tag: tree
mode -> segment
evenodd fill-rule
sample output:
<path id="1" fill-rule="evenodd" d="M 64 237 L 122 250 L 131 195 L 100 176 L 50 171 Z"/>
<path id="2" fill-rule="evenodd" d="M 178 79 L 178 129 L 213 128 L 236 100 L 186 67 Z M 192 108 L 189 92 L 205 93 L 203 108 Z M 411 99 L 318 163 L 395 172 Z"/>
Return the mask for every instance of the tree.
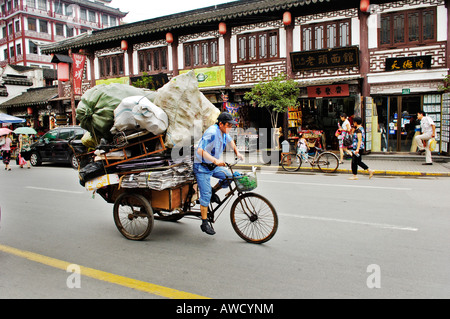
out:
<path id="1" fill-rule="evenodd" d="M 446 93 L 444 92 L 449 92 L 450 90 L 450 75 L 447 75 L 445 78 L 444 76 L 443 83 L 444 81 L 443 86 L 439 86 L 438 91 L 441 92 Z"/>
<path id="2" fill-rule="evenodd" d="M 154 87 L 153 79 L 152 76 L 148 75 L 148 73 L 144 72 L 142 76 L 138 79 L 130 84 L 132 85 L 132 86 L 140 88 L 151 89 Z"/>
<path id="3" fill-rule="evenodd" d="M 296 82 L 292 80 L 287 80 L 287 76 L 284 74 L 280 74 L 280 75 L 265 83 L 261 82 L 253 87 L 251 91 L 246 93 L 244 97 L 245 100 L 249 100 L 252 105 L 259 107 L 264 107 L 270 113 L 272 128 L 277 128 L 278 119 L 279 113 L 286 113 L 289 107 L 293 107 L 298 106 L 298 102 L 299 88 Z"/>

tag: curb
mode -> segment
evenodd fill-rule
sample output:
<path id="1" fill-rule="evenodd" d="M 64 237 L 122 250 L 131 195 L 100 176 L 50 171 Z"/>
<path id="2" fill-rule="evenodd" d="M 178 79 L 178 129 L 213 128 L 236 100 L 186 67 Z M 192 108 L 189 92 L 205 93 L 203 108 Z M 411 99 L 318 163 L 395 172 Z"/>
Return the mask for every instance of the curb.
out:
<path id="1" fill-rule="evenodd" d="M 424 177 L 450 177 L 450 172 L 439 173 L 433 172 L 402 171 L 386 170 L 374 170 L 374 175 L 385 176 L 401 176 Z M 234 168 L 247 169 L 251 169 L 251 167 L 255 167 L 260 170 L 275 171 L 284 174 L 299 174 L 303 172 L 316 172 L 321 173 L 320 168 L 310 167 L 300 167 L 300 170 L 296 172 L 285 172 L 281 166 L 275 166 L 256 164 L 257 165 L 241 164 L 237 164 Z M 352 174 L 352 171 L 349 169 L 338 169 L 334 173 Z M 358 174 L 368 175 L 368 172 L 359 169 Z M 327 174 L 326 172 L 322 174 Z"/>

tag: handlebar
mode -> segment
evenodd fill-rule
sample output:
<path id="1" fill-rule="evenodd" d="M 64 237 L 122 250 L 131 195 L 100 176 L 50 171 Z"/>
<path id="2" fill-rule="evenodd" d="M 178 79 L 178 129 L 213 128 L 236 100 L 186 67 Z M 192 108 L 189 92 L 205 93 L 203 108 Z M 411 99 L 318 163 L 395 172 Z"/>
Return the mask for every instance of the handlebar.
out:
<path id="1" fill-rule="evenodd" d="M 226 166 L 229 168 L 231 168 L 237 164 L 240 160 L 240 159 L 236 157 L 233 163 L 231 163 L 225 162 Z"/>

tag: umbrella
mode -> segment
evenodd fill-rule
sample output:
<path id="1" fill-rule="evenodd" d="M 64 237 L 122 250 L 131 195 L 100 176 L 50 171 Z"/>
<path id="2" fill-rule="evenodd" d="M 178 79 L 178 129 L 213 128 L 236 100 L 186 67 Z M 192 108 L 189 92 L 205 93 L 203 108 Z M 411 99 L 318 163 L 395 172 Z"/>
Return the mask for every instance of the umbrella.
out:
<path id="1" fill-rule="evenodd" d="M 25 119 L 24 119 L 17 117 L 9 115 L 4 113 L 0 113 L 0 123 L 21 123 L 25 122 Z"/>
<path id="2" fill-rule="evenodd" d="M 6 128 L 0 128 L 0 136 L 6 135 L 12 132 L 10 129 Z"/>
<path id="3" fill-rule="evenodd" d="M 16 129 L 13 131 L 16 135 L 17 134 L 33 135 L 37 134 L 36 130 L 30 127 L 20 127 Z"/>

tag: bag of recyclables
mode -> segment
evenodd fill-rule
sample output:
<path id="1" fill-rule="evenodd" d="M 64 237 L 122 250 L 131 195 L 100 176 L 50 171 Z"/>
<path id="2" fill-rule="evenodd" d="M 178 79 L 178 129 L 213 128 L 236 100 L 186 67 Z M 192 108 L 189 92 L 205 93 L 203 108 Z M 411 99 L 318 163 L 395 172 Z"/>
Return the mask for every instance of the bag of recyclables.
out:
<path id="1" fill-rule="evenodd" d="M 167 130 L 169 122 L 167 114 L 160 108 L 154 104 L 147 98 L 144 96 L 131 96 L 123 99 L 119 106 L 114 111 L 114 125 L 111 130 L 112 134 L 125 131 L 138 131 L 143 129 L 155 135 L 159 135 L 163 133 Z"/>

